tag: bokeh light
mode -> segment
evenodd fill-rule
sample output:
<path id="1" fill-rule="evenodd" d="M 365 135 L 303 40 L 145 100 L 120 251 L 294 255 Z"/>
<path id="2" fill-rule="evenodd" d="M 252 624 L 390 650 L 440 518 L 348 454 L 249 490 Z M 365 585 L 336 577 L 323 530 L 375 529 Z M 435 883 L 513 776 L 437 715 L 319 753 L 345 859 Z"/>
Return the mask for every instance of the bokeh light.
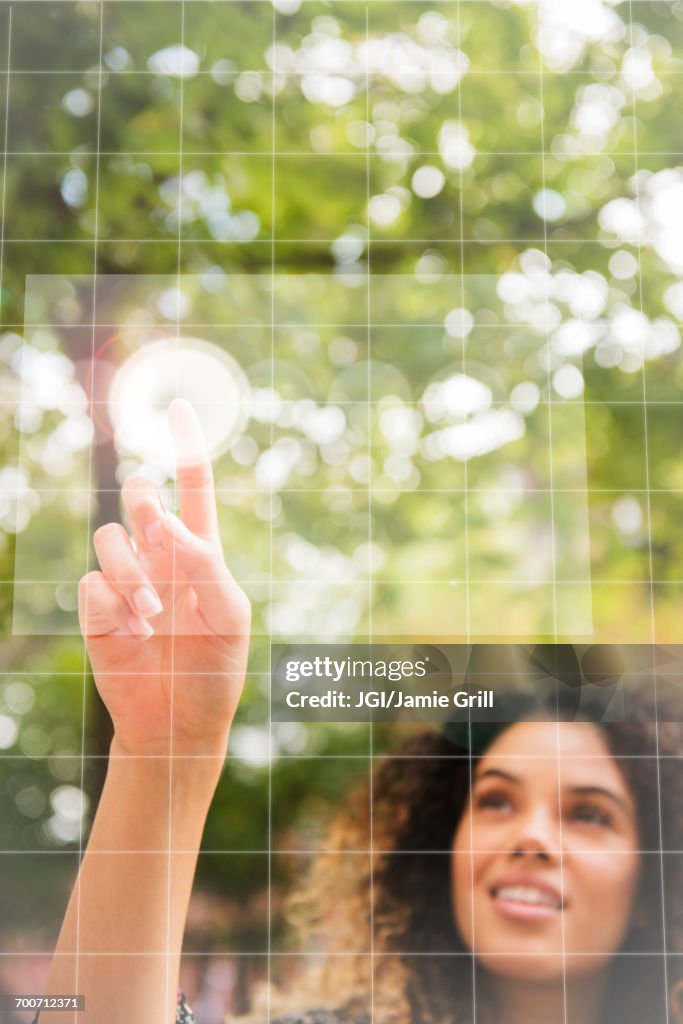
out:
<path id="1" fill-rule="evenodd" d="M 144 346 L 127 359 L 116 373 L 110 390 L 110 413 L 117 445 L 122 452 L 139 456 L 145 461 L 171 472 L 175 462 L 173 443 L 167 417 L 168 404 L 175 398 L 186 398 L 195 408 L 202 424 L 210 453 L 215 458 L 237 440 L 245 425 L 248 382 L 240 366 L 230 355 L 213 344 L 197 338 L 171 337 Z"/>

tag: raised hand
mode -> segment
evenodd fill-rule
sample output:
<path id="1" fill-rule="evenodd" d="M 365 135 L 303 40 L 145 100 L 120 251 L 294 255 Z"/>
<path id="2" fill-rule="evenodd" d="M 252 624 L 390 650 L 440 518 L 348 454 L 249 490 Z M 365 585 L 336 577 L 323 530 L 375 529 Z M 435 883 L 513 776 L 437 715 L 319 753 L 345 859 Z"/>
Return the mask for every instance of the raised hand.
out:
<path id="1" fill-rule="evenodd" d="M 213 475 L 199 421 L 188 403 L 179 399 L 171 404 L 169 415 L 176 451 L 181 519 L 163 509 L 156 487 L 145 477 L 133 477 L 124 484 L 122 494 L 133 538 L 117 523 L 106 524 L 95 533 L 94 543 L 101 570 L 88 573 L 80 582 L 79 615 L 97 687 L 113 719 L 117 751 L 129 754 L 218 754 L 225 749 L 229 729 L 241 694 L 247 662 L 250 619 L 250 603 L 226 567 L 218 533 Z"/>

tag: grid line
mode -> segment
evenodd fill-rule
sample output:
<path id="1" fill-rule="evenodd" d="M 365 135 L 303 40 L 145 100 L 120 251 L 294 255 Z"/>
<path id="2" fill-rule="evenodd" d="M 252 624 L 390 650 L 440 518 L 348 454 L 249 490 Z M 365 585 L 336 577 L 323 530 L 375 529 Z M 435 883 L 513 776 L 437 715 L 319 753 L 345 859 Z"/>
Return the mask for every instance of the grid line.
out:
<path id="1" fill-rule="evenodd" d="M 94 361 L 96 349 L 96 331 L 95 312 L 97 308 L 98 251 L 100 196 L 100 157 L 96 154 L 95 165 L 94 236 L 92 244 L 92 282 L 91 299 L 92 321 L 90 325 L 90 358 Z M 85 793 L 85 766 L 87 697 L 90 678 L 88 656 L 84 640 L 82 646 L 82 665 L 81 730 L 81 770 L 80 787 L 81 793 Z M 104 0 L 99 0 L 98 10 L 99 20 L 99 47 L 100 65 L 98 73 L 96 128 L 96 140 L 99 148 L 101 133 L 102 71 L 101 67 L 104 37 Z M 80 985 L 81 953 L 81 878 L 80 871 L 76 883 L 76 932 L 75 941 L 76 949 L 74 986 L 77 993 Z M 91 519 L 92 509 L 89 505 L 87 513 L 85 564 L 89 570 L 91 560 L 90 539 L 92 528 Z M 78 842 L 79 850 L 79 864 L 83 863 L 84 850 L 85 814 L 80 817 Z M 93 479 L 94 447 L 90 445 L 88 463 L 88 491 L 92 492 Z M 86 589 L 84 617 L 88 619 L 89 591 Z M 79 1024 L 75 1010 L 73 1017 L 74 1024 Z"/>

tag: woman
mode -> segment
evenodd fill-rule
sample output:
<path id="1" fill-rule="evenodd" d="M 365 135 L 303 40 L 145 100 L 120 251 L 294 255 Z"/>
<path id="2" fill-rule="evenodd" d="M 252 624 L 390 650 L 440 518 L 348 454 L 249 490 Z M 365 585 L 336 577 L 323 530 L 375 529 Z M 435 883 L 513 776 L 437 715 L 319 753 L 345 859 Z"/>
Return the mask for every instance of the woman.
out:
<path id="1" fill-rule="evenodd" d="M 326 948 L 331 955 L 308 1005 L 333 1002 L 332 1011 L 307 1011 L 287 1021 L 395 1024 L 652 1024 L 672 1019 L 680 970 L 675 956 L 681 950 L 681 887 L 675 864 L 662 876 L 661 829 L 664 819 L 679 849 L 679 822 L 660 805 L 659 794 L 673 801 L 675 760 L 655 759 L 655 753 L 680 756 L 683 743 L 679 726 L 656 727 L 644 720 L 598 727 L 588 723 L 535 721 L 504 726 L 473 759 L 442 734 L 427 733 L 381 767 L 370 784 L 376 866 L 344 881 L 343 860 L 369 846 L 367 825 L 349 809 L 330 831 L 329 853 L 317 862 L 307 894 L 327 928 Z M 77 883 L 62 928 L 47 991 L 86 994 L 86 1013 L 55 1012 L 50 1020 L 107 1024 L 166 1024 L 193 1019 L 176 989 L 185 919 L 203 825 L 219 775 L 246 668 L 250 618 L 248 601 L 226 569 L 220 549 L 211 470 L 197 421 L 187 403 L 175 402 L 170 415 L 177 446 L 181 520 L 163 510 L 153 485 L 140 478 L 128 481 L 122 492 L 134 542 L 115 523 L 97 532 L 94 543 L 102 571 L 86 575 L 80 590 L 80 617 L 97 685 L 115 726 L 107 779 Z"/>
<path id="2" fill-rule="evenodd" d="M 501 726 L 495 738 L 484 734 L 483 747 L 471 758 L 447 737 L 431 731 L 414 738 L 398 757 L 386 759 L 372 780 L 375 860 L 374 878 L 353 876 L 343 889 L 344 851 L 367 845 L 366 825 L 342 816 L 330 832 L 328 853 L 318 859 L 305 896 L 307 907 L 315 907 L 322 927 L 338 906 L 335 928 L 347 957 L 333 958 L 308 1001 L 314 1005 L 330 993 L 348 992 L 357 1011 L 369 1005 L 363 914 L 372 888 L 375 966 L 373 985 L 374 1020 L 452 1024 L 661 1024 L 683 1020 L 678 1003 L 683 929 L 681 857 L 668 857 L 663 880 L 658 792 L 661 787 L 667 848 L 681 849 L 680 774 L 681 726 L 670 724 L 659 726 L 659 786 L 655 750 L 657 726 L 647 720 L 647 702 L 631 702 L 632 721 L 597 727 L 587 722 L 522 722 Z M 358 942 L 357 956 L 350 958 L 354 921 Z M 663 949 L 670 954 L 665 977 Z"/>

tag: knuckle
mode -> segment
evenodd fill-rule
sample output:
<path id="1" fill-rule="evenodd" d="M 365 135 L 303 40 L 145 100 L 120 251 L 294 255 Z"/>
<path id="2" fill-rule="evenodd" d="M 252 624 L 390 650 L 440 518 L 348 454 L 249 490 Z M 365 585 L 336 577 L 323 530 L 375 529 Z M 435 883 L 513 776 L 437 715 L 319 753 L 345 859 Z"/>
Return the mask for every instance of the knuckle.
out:
<path id="1" fill-rule="evenodd" d="M 126 479 L 122 485 L 121 491 L 124 501 L 128 499 L 135 499 L 152 496 L 156 490 L 152 482 L 146 477 L 142 475 L 134 475 Z"/>
<path id="2" fill-rule="evenodd" d="M 214 575 L 214 565 L 216 561 L 216 555 L 209 542 L 194 534 L 192 539 L 187 541 L 186 548 L 187 562 L 182 566 L 191 577 L 202 578 L 207 575 L 212 579 Z"/>
<path id="3" fill-rule="evenodd" d="M 98 598 L 101 594 L 101 584 L 104 578 L 102 573 L 96 570 L 94 570 L 84 575 L 79 581 L 78 586 L 78 611 L 80 620 L 84 621 L 87 611 L 92 609 L 93 602 L 97 602 Z"/>
<path id="4" fill-rule="evenodd" d="M 123 483 L 121 487 L 121 495 L 124 503 L 137 496 L 137 495 L 141 489 L 140 484 L 140 478 L 132 477 L 128 477 Z"/>
<path id="5" fill-rule="evenodd" d="M 143 489 L 150 485 L 150 481 L 147 478 L 140 474 L 135 474 L 126 478 L 122 485 L 122 491 L 132 491 L 143 488 Z"/>
<path id="6" fill-rule="evenodd" d="M 78 586 L 79 596 L 84 594 L 95 585 L 99 583 L 103 578 L 103 574 L 97 570 L 92 570 L 80 578 Z"/>
<path id="7" fill-rule="evenodd" d="M 93 536 L 93 541 L 96 547 L 113 539 L 118 536 L 121 529 L 118 523 L 107 523 L 96 530 Z"/>
<path id="8" fill-rule="evenodd" d="M 209 487 L 212 481 L 212 472 L 209 465 L 202 463 L 184 467 L 179 471 L 179 475 L 182 486 L 191 489 L 203 489 Z"/>

